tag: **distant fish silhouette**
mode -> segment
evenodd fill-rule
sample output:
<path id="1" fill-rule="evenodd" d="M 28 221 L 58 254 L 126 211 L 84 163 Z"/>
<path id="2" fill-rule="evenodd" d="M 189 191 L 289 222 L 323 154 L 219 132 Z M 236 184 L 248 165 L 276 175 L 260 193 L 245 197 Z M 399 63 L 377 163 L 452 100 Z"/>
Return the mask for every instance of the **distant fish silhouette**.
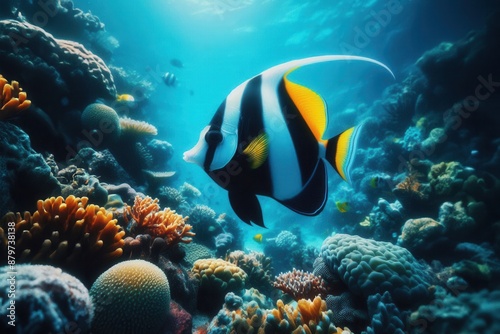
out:
<path id="1" fill-rule="evenodd" d="M 264 226 L 263 218 L 260 204 L 256 195 L 261 195 L 273 198 L 283 205 L 298 213 L 311 216 L 319 214 L 324 208 L 327 198 L 327 177 L 325 159 L 345 181 L 350 181 L 350 171 L 361 126 L 352 127 L 332 138 L 323 138 L 327 125 L 327 111 L 325 102 L 318 94 L 308 88 L 293 82 L 288 78 L 289 74 L 300 67 L 322 62 L 339 61 L 361 61 L 374 63 L 384 68 L 392 74 L 389 68 L 378 61 L 363 57 L 349 56 L 327 55 L 296 60 L 275 66 L 247 80 L 231 91 L 219 107 L 209 124 L 201 131 L 198 143 L 190 150 L 184 153 L 184 160 L 200 165 L 210 177 L 223 188 L 227 189 L 231 206 L 242 221 Z"/>
<path id="2" fill-rule="evenodd" d="M 179 68 L 184 68 L 184 65 L 182 61 L 176 58 L 172 58 L 170 61 L 170 63 L 171 65 L 176 67 Z"/>

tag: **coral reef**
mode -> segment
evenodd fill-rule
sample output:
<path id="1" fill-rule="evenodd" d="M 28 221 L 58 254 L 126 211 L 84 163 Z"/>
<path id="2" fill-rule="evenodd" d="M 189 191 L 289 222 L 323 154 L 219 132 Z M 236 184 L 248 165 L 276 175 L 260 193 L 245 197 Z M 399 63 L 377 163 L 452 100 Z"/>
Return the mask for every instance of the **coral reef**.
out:
<path id="1" fill-rule="evenodd" d="M 245 286 L 247 275 L 241 268 L 229 262 L 219 259 L 200 259 L 195 262 L 191 270 L 195 278 L 200 282 L 200 286 L 198 294 L 198 309 L 204 312 L 209 313 L 221 306 L 227 292 L 240 292 Z"/>
<path id="2" fill-rule="evenodd" d="M 494 333 L 500 330 L 500 317 L 497 311 L 500 306 L 500 292 L 497 290 L 493 291 L 483 290 L 479 292 L 471 293 L 463 292 L 457 295 L 446 294 L 443 290 L 438 290 L 436 294 L 438 298 L 430 304 L 420 306 L 417 311 L 412 313 L 409 320 L 410 329 L 410 333 L 445 333 L 451 333 L 455 332 L 466 333 L 472 332 L 479 333 Z"/>
<path id="3" fill-rule="evenodd" d="M 414 252 L 432 249 L 436 243 L 442 242 L 441 238 L 445 229 L 443 225 L 431 218 L 420 218 L 416 219 L 410 219 L 406 221 L 402 228 L 400 238 L 398 244 Z"/>
<path id="4" fill-rule="evenodd" d="M 396 200 L 395 202 L 391 203 L 383 198 L 379 198 L 376 206 L 374 206 L 367 219 L 369 220 L 369 226 L 373 231 L 373 235 L 376 240 L 389 241 L 394 241 L 393 233 L 394 234 L 398 233 L 404 220 L 404 211 L 400 202 Z"/>
<path id="5" fill-rule="evenodd" d="M 101 185 L 98 178 L 93 175 L 90 175 L 84 168 L 78 168 L 74 165 L 71 165 L 63 169 L 62 169 L 57 172 L 57 178 L 61 186 L 61 195 L 66 198 L 71 195 L 78 197 L 86 197 L 89 199 L 89 203 L 95 204 L 103 207 L 108 201 L 108 191 L 103 187 Z"/>
<path id="6" fill-rule="evenodd" d="M 29 136 L 18 127 L 7 122 L 0 122 L 0 185 L 2 192 L 0 195 L 0 216 L 11 210 L 22 211 L 34 207 L 34 203 L 40 198 L 51 196 L 60 195 L 60 190 L 59 185 L 55 177 L 51 173 L 51 169 L 47 164 L 41 155 L 37 153 L 32 149 Z"/>
<path id="7" fill-rule="evenodd" d="M 352 333 L 347 328 L 343 330 L 336 327 L 331 320 L 332 312 L 327 310 L 325 301 L 317 296 L 313 301 L 302 299 L 297 302 L 295 307 L 285 304 L 279 299 L 276 304 L 276 309 L 267 310 L 261 309 L 255 301 L 244 303 L 242 298 L 232 293 L 228 293 L 225 298 L 225 302 L 223 307 L 213 319 L 208 328 L 207 332 L 212 334 L 219 333 L 303 333 L 311 334 L 316 333 Z"/>
<path id="8" fill-rule="evenodd" d="M 257 289 L 262 292 L 267 293 L 271 292 L 273 285 L 273 271 L 271 258 L 267 257 L 262 253 L 255 252 L 251 252 L 248 254 L 242 251 L 234 251 L 226 254 L 225 260 L 243 269 L 247 275 L 247 286 L 248 288 L 252 287 Z"/>
<path id="9" fill-rule="evenodd" d="M 194 242 L 187 244 L 179 244 L 180 248 L 185 252 L 185 257 L 183 258 L 183 262 L 187 268 L 192 268 L 197 260 L 202 259 L 206 259 L 213 258 L 215 254 L 211 249 L 201 244 Z"/>
<path id="10" fill-rule="evenodd" d="M 348 291 L 344 291 L 338 295 L 327 295 L 326 300 L 327 308 L 332 311 L 333 315 L 332 320 L 336 325 L 343 328 L 346 327 L 357 333 L 365 330 L 369 321 L 366 300 L 354 295 Z"/>
<path id="11" fill-rule="evenodd" d="M 121 123 L 117 113 L 113 108 L 101 103 L 92 103 L 85 107 L 81 114 L 81 121 L 83 130 L 98 138 L 94 140 L 94 148 L 101 150 L 117 142 L 121 134 Z"/>
<path id="12" fill-rule="evenodd" d="M 297 301 L 300 299 L 308 299 L 312 300 L 317 296 L 326 297 L 328 290 L 326 283 L 322 278 L 301 270 L 297 270 L 294 268 L 293 270 L 285 273 L 280 273 L 275 279 L 273 286 L 278 289 L 292 296 Z"/>
<path id="13" fill-rule="evenodd" d="M 211 248 L 215 248 L 215 237 L 219 234 L 223 232 L 222 228 L 216 219 L 216 214 L 214 210 L 209 207 L 205 205 L 195 205 L 189 213 L 190 221 L 193 227 L 198 233 L 197 242 L 201 243 Z"/>
<path id="14" fill-rule="evenodd" d="M 177 214 L 173 211 L 167 208 L 161 211 L 158 203 L 158 199 L 153 199 L 148 196 L 142 198 L 137 196 L 131 209 L 130 213 L 135 223 L 131 228 L 133 234 L 140 234 L 147 233 L 154 237 L 163 237 L 169 247 L 178 244 L 179 242 L 188 243 L 192 241 L 192 238 L 195 234 L 191 232 L 192 226 L 186 223 L 187 218 Z"/>
<path id="15" fill-rule="evenodd" d="M 290 305 L 286 305 L 279 299 L 276 304 L 277 308 L 270 311 L 266 318 L 265 328 L 265 332 L 270 333 L 343 333 L 345 332 L 350 333 L 350 331 L 343 331 L 339 328 L 336 328 L 332 320 L 333 316 L 332 311 L 326 309 L 326 302 L 317 296 L 313 301 L 302 299 L 297 302 L 297 307 L 293 309 Z"/>
<path id="16" fill-rule="evenodd" d="M 135 120 L 127 117 L 119 117 L 119 126 L 121 130 L 121 135 L 125 137 L 132 138 L 136 138 L 149 135 L 157 135 L 158 131 L 155 126 L 144 121 Z"/>
<path id="17" fill-rule="evenodd" d="M 27 99 L 27 93 L 22 91 L 22 88 L 20 87 L 18 82 L 13 80 L 10 85 L 8 82 L 1 74 L 0 76 L 0 121 L 16 116 L 22 111 L 30 107 L 31 101 Z"/>
<path id="18" fill-rule="evenodd" d="M 0 30 L 2 38 L 0 38 L 0 69 L 3 74 L 9 77 L 15 77 L 25 85 L 27 90 L 31 92 L 32 98 L 42 109 L 48 112 L 55 107 L 59 106 L 60 101 L 72 91 L 79 91 L 79 95 L 73 95 L 69 101 L 70 105 L 84 107 L 99 97 L 111 99 L 116 98 L 116 91 L 110 70 L 101 59 L 87 50 L 82 45 L 72 41 L 57 39 L 39 27 L 26 22 L 11 20 L 1 20 L 0 25 Z M 44 82 L 43 87 L 38 84 Z M 85 87 L 84 91 L 80 87 Z"/>
<path id="19" fill-rule="evenodd" d="M 405 334 L 405 323 L 407 315 L 407 312 L 401 312 L 398 308 L 392 301 L 391 294 L 387 291 L 382 294 L 378 293 L 368 297 L 368 309 L 371 320 L 371 325 L 366 330 L 366 334 L 384 333 Z"/>
<path id="20" fill-rule="evenodd" d="M 59 268 L 43 265 L 17 264 L 13 273 L 11 266 L 0 267 L 0 297 L 1 315 L 3 320 L 0 324 L 0 332 L 5 333 L 11 333 L 13 328 L 19 333 L 62 333 L 68 330 L 77 330 L 83 332 L 88 332 L 93 314 L 93 306 L 87 288 L 76 278 L 64 272 Z M 15 294 L 15 299 L 10 295 Z"/>
<path id="21" fill-rule="evenodd" d="M 168 280 L 164 273 L 156 266 L 146 261 L 140 260 L 129 260 L 115 265 L 99 276 L 90 289 L 90 294 L 95 310 L 92 326 L 92 333 L 137 333 L 141 332 L 158 333 L 165 324 L 166 318 L 169 312 L 170 302 L 170 289 Z"/>
<path id="22" fill-rule="evenodd" d="M 337 234 L 324 240 L 321 250 L 321 255 L 324 262 L 333 274 L 339 276 L 353 294 L 366 297 L 377 293 L 390 292 L 395 303 L 399 307 L 408 307 L 428 300 L 433 295 L 429 289 L 434 280 L 427 267 L 417 261 L 407 249 L 389 243 L 371 240 L 344 234 Z"/>
<path id="23" fill-rule="evenodd" d="M 1 225 L 3 232 L 2 249 L 5 249 L 7 243 L 5 231 L 15 223 L 17 262 L 25 262 L 55 264 L 72 272 L 78 272 L 82 277 L 93 274 L 107 263 L 121 256 L 123 252 L 122 248 L 124 244 L 123 237 L 125 233 L 112 217 L 112 213 L 108 213 L 104 208 L 88 203 L 88 198 L 84 197 L 80 198 L 69 196 L 65 199 L 60 196 L 37 201 L 37 210 L 32 214 L 25 211 L 24 215 L 11 213 L 4 216 Z"/>

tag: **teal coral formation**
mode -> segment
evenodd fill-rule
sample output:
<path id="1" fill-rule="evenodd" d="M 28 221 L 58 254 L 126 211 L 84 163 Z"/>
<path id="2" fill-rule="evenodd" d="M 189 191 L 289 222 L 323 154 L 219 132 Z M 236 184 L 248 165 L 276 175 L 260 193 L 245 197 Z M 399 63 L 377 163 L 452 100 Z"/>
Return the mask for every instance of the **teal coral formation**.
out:
<path id="1" fill-rule="evenodd" d="M 324 262 L 333 274 L 339 277 L 353 294 L 366 297 L 378 293 L 390 292 L 395 303 L 399 306 L 410 306 L 429 299 L 433 295 L 429 289 L 433 282 L 433 278 L 426 266 L 418 262 L 408 250 L 390 243 L 366 239 L 361 237 L 342 234 L 336 234 L 325 239 L 321 248 L 321 255 Z"/>
<path id="2" fill-rule="evenodd" d="M 170 305 L 170 289 L 167 277 L 158 267 L 146 261 L 140 260 L 123 261 L 112 267 L 98 277 L 92 286 L 90 293 L 95 309 L 94 318 L 92 322 L 92 333 L 139 333 L 143 332 L 158 333 L 165 324 Z"/>
<path id="3" fill-rule="evenodd" d="M 0 314 L 2 318 L 0 329 L 1 333 L 11 333 L 13 328 L 19 333 L 62 333 L 69 329 L 89 332 L 93 311 L 93 307 L 87 288 L 76 278 L 55 267 L 44 265 L 17 264 L 13 273 L 10 266 L 0 267 Z M 11 320 L 15 327 L 8 323 Z M 15 294 L 15 299 L 10 295 Z"/>

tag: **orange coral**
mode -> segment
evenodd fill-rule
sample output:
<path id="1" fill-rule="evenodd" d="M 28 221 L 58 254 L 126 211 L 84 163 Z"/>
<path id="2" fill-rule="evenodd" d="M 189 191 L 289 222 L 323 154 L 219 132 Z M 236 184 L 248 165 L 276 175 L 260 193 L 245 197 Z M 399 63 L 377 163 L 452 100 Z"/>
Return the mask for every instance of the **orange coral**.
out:
<path id="1" fill-rule="evenodd" d="M 22 88 L 20 87 L 18 82 L 13 80 L 9 85 L 8 81 L 1 74 L 0 76 L 0 120 L 4 120 L 14 116 L 18 113 L 26 109 L 31 105 L 31 101 L 27 99 L 27 93 L 22 91 Z"/>
<path id="2" fill-rule="evenodd" d="M 270 311 L 271 317 L 268 316 L 266 320 L 266 329 L 275 330 L 272 332 L 301 333 L 311 334 L 318 333 L 343 333 L 342 329 L 336 328 L 332 322 L 333 315 L 332 311 L 327 310 L 326 302 L 318 296 L 313 301 L 304 299 L 299 300 L 296 309 L 289 305 L 284 304 L 282 300 L 278 300 L 276 304 L 277 308 Z M 349 333 L 348 329 L 344 329 Z"/>
<path id="3" fill-rule="evenodd" d="M 17 261 L 21 262 L 48 263 L 57 264 L 63 267 L 71 266 L 79 268 L 86 267 L 92 267 L 96 264 L 118 258 L 122 255 L 123 237 L 125 233 L 112 217 L 112 213 L 108 213 L 105 209 L 93 204 L 88 205 L 88 197 L 79 198 L 72 195 L 65 199 L 60 196 L 37 201 L 37 210 L 32 214 L 26 211 L 22 217 L 20 213 L 9 213 L 3 217 L 0 230 L 5 230 L 15 224 Z"/>
<path id="4" fill-rule="evenodd" d="M 192 226 L 186 223 L 188 217 L 184 217 L 167 208 L 160 212 L 160 207 L 158 204 L 158 199 L 153 199 L 148 196 L 144 198 L 136 196 L 133 207 L 130 209 L 130 213 L 137 224 L 135 228 L 137 233 L 146 233 L 150 234 L 154 237 L 161 237 L 165 239 L 168 245 L 176 244 L 180 242 L 187 243 L 191 242 L 195 233 L 191 232 Z"/>

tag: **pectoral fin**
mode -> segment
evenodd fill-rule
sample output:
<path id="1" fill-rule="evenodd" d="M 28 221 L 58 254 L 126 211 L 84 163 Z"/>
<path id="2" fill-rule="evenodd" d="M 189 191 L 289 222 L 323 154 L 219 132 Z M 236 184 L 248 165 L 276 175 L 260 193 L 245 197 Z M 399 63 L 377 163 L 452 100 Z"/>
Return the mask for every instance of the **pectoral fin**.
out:
<path id="1" fill-rule="evenodd" d="M 253 223 L 262 227 L 266 227 L 264 225 L 261 207 L 256 195 L 252 193 L 247 193 L 234 191 L 230 191 L 228 195 L 230 203 L 234 211 L 241 220 L 246 223 L 250 225 Z"/>
<path id="2" fill-rule="evenodd" d="M 266 133 L 262 133 L 252 140 L 248 146 L 244 149 L 243 154 L 246 155 L 249 164 L 251 169 L 256 169 L 262 165 L 266 160 L 268 156 L 268 137 Z"/>

